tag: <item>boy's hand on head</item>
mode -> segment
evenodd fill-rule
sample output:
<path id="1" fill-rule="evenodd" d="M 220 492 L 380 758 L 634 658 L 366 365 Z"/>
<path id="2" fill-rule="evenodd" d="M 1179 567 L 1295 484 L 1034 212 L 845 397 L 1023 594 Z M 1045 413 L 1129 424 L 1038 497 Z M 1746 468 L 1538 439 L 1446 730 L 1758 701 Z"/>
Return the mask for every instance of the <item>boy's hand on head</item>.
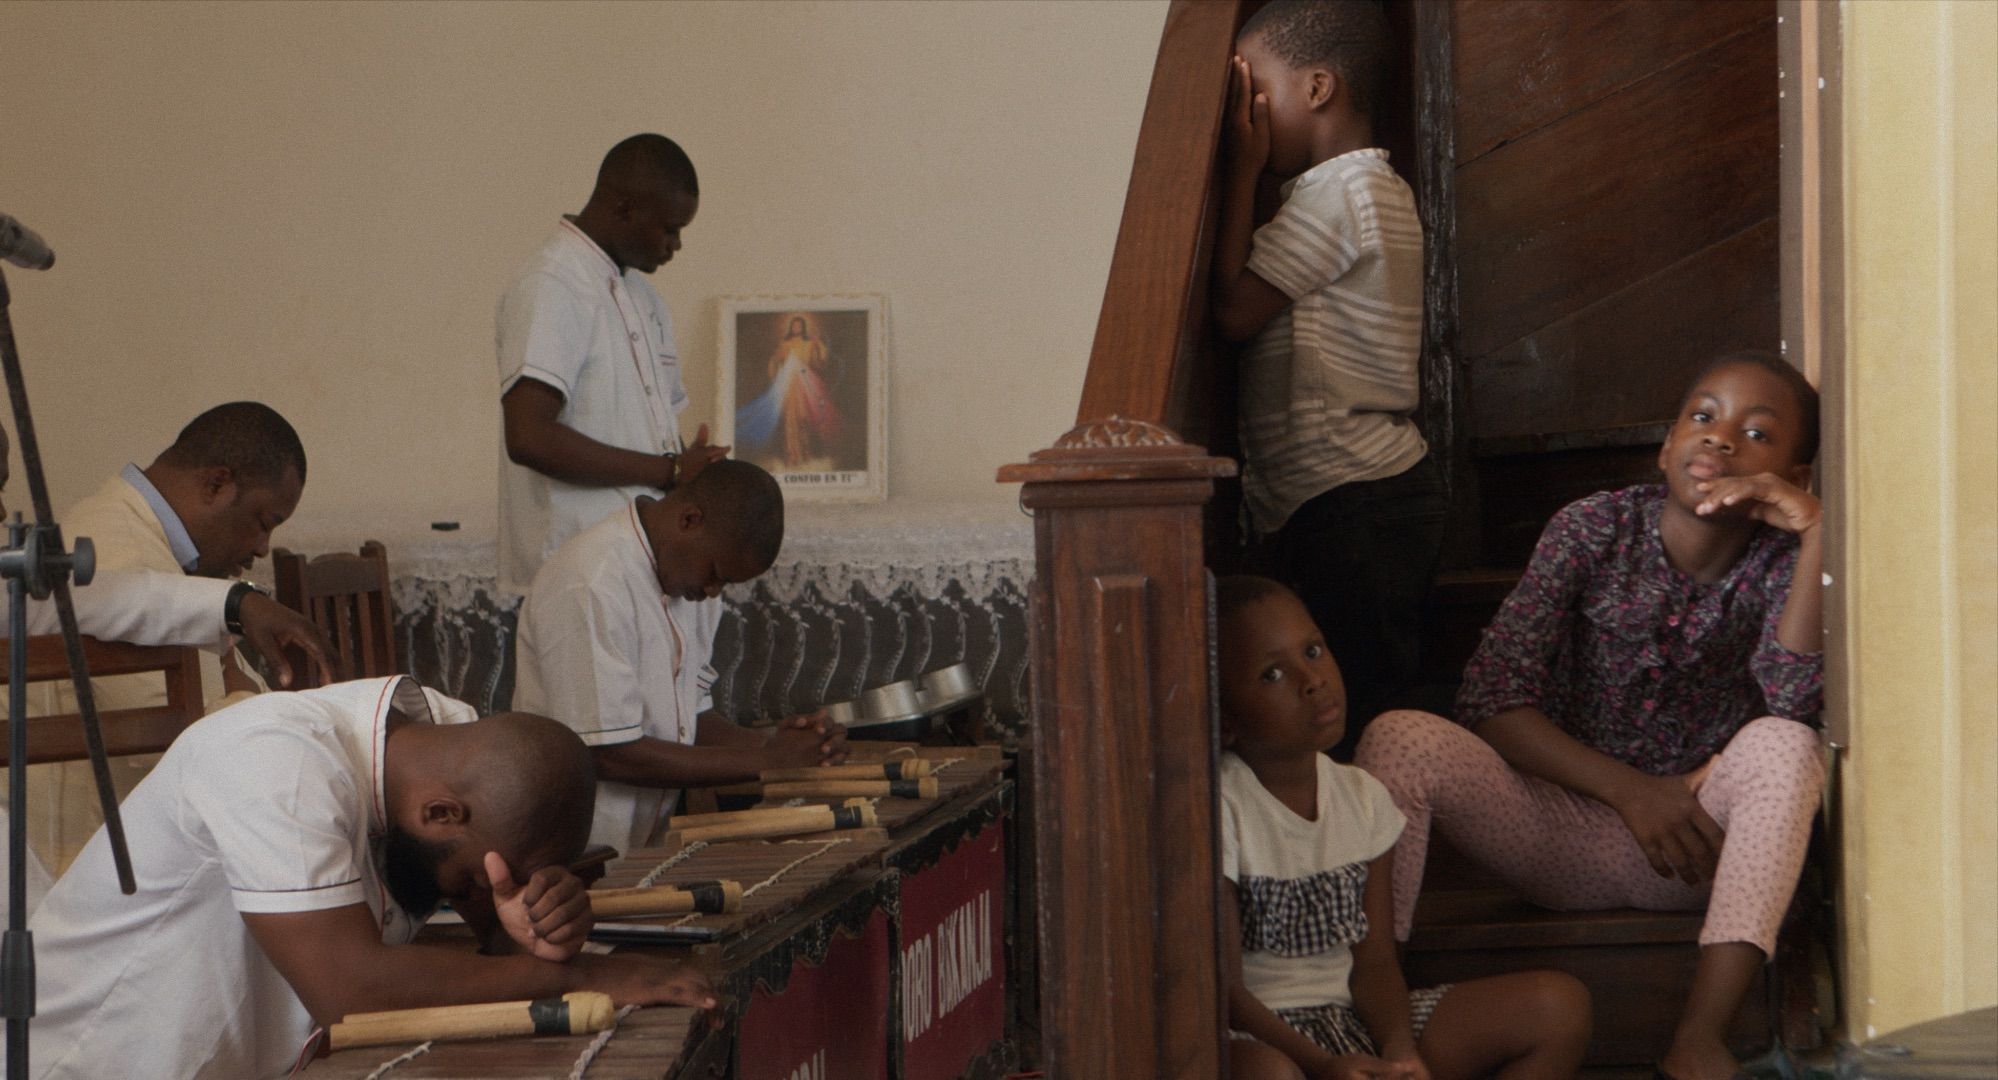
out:
<path id="1" fill-rule="evenodd" d="M 1266 169 L 1270 151 L 1270 132 L 1267 97 L 1254 92 L 1249 62 L 1237 55 L 1232 61 L 1226 130 L 1227 161 L 1238 179 L 1254 180 Z"/>
<path id="2" fill-rule="evenodd" d="M 679 454 L 675 482 L 676 486 L 689 483 L 709 464 L 727 457 L 733 447 L 708 444 L 709 430 L 707 424 L 701 424 L 697 430 L 694 440 Z"/>
<path id="3" fill-rule="evenodd" d="M 1711 879 L 1721 851 L 1725 833 L 1699 803 L 1683 777 L 1643 775 L 1611 802 L 1651 866 L 1661 877 L 1676 878 L 1693 885 Z"/>
<path id="4" fill-rule="evenodd" d="M 1750 476 L 1724 477 L 1698 483 L 1695 488 L 1703 497 L 1694 512 L 1701 516 L 1717 516 L 1733 511 L 1788 532 L 1803 534 L 1817 527 L 1821 519 L 1821 502 L 1816 496 L 1773 473 L 1763 473 Z"/>
<path id="5" fill-rule="evenodd" d="M 541 960 L 565 962 L 579 953 L 594 923 L 584 883 L 565 867 L 552 865 L 537 870 L 523 883 L 516 883 L 503 857 L 495 851 L 485 854 L 485 867 L 491 886 L 492 906 L 507 935 L 524 951 Z"/>

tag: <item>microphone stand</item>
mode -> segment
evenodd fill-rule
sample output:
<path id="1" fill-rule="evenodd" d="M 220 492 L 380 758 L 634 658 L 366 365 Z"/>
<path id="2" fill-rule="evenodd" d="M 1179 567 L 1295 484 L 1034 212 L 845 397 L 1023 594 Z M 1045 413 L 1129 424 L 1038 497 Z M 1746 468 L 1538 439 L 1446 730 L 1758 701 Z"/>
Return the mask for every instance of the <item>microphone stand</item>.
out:
<path id="1" fill-rule="evenodd" d="M 36 518 L 31 526 L 16 513 L 7 526 L 7 546 L 0 550 L 0 572 L 7 580 L 10 607 L 9 704 L 9 925 L 0 944 L 0 1013 L 6 1017 L 6 1080 L 27 1080 L 29 1065 L 29 1023 L 35 1012 L 35 976 L 32 937 L 27 929 L 25 801 L 27 744 L 26 699 L 27 598 L 54 598 L 71 676 L 121 891 L 132 895 L 136 887 L 68 586 L 72 573 L 78 585 L 88 584 L 94 572 L 94 551 L 88 539 L 78 538 L 74 553 L 66 551 L 52 512 L 9 314 L 10 296 L 4 274 L 0 272 L 0 355 Z"/>

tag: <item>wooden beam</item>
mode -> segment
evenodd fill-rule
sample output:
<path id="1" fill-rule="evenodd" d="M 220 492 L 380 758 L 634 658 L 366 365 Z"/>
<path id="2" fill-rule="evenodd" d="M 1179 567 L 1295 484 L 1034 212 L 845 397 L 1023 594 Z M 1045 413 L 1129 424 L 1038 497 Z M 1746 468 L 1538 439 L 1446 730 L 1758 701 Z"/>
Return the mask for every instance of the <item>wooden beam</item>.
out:
<path id="1" fill-rule="evenodd" d="M 1206 222 L 1227 94 L 1228 62 L 1245 7 L 1240 0 L 1175 0 L 1168 12 L 1135 153 L 1132 173 L 1076 422 L 1119 416 L 1165 424 L 1175 384 L 1187 381 L 1188 344 L 1200 341 L 1205 323 Z"/>

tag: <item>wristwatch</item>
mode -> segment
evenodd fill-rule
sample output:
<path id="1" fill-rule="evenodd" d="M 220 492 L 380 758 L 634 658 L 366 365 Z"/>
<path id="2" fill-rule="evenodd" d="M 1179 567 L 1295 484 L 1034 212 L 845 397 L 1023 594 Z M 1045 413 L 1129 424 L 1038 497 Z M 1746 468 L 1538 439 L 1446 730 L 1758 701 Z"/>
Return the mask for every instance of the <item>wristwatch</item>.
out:
<path id="1" fill-rule="evenodd" d="M 243 632 L 241 620 L 241 607 L 245 598 L 252 593 L 261 593 L 261 590 L 248 581 L 237 581 L 230 587 L 225 600 L 224 615 L 225 629 L 231 634 L 240 636 Z"/>
<path id="2" fill-rule="evenodd" d="M 677 486 L 680 468 L 680 454 L 668 450 L 660 455 L 670 463 L 672 473 L 665 488 L 669 489 Z"/>

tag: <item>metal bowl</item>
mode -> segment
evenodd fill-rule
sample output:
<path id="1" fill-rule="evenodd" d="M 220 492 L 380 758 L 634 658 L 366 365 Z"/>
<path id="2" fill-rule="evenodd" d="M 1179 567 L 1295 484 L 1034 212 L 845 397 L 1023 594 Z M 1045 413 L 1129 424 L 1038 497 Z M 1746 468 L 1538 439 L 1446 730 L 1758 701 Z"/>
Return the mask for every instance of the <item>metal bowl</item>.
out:
<path id="1" fill-rule="evenodd" d="M 925 711 L 935 712 L 945 710 L 977 698 L 981 692 L 974 682 L 970 664 L 961 662 L 923 674 L 920 678 L 921 687 L 919 699 Z"/>
<path id="2" fill-rule="evenodd" d="M 923 709 L 917 684 L 910 680 L 893 683 L 863 692 L 859 702 L 861 717 L 848 726 L 848 738 L 862 740 L 915 741 L 930 733 L 930 719 Z"/>
<path id="3" fill-rule="evenodd" d="M 849 727 L 859 721 L 861 715 L 858 703 L 853 701 L 830 703 L 824 706 L 828 720 L 842 727 Z"/>
<path id="4" fill-rule="evenodd" d="M 860 699 L 862 723 L 884 722 L 907 719 L 921 714 L 923 710 L 915 681 L 901 681 L 864 691 Z"/>
<path id="5" fill-rule="evenodd" d="M 932 718 L 926 714 L 919 713 L 912 716 L 878 721 L 862 721 L 847 728 L 848 739 L 856 741 L 882 741 L 915 742 L 920 741 L 932 732 Z"/>

